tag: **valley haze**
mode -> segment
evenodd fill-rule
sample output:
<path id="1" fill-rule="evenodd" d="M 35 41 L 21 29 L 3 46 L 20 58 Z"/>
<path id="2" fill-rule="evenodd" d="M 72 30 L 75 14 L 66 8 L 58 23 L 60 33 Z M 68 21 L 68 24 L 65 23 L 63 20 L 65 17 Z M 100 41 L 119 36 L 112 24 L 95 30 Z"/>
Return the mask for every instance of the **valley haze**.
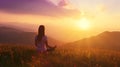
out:
<path id="1" fill-rule="evenodd" d="M 48 41 L 50 45 L 54 45 L 67 47 L 82 48 L 88 48 L 86 49 L 90 48 L 94 48 L 105 49 L 115 50 L 119 50 L 120 48 L 120 42 L 119 44 L 120 40 L 120 32 L 118 31 L 108 32 L 110 31 L 107 31 L 103 32 L 95 36 L 90 36 L 92 37 L 85 38 L 70 42 L 66 43 L 67 42 L 63 42 L 59 40 L 57 40 L 49 36 L 48 37 Z M 5 25 L 1 25 L 0 28 L 0 44 L 12 44 L 27 45 L 34 45 L 34 41 L 35 37 L 37 34 L 38 33 L 23 30 L 20 28 L 10 26 L 6 25 L 5 27 Z"/>
<path id="2" fill-rule="evenodd" d="M 100 32 L 99 30 L 99 33 L 96 29 L 96 31 L 85 31 L 75 30 L 71 29 L 71 31 L 67 30 L 70 28 L 64 28 L 66 29 L 62 28 L 62 25 L 61 28 L 57 28 L 57 26 L 53 25 L 47 25 L 43 23 L 39 24 L 24 23 L 14 22 L 0 22 L 0 26 L 7 27 L 8 27 L 21 30 L 27 32 L 34 32 L 36 35 L 38 30 L 39 25 L 43 25 L 41 24 L 45 25 L 46 29 L 46 35 L 47 35 L 57 40 L 61 41 L 65 43 L 73 42 L 81 39 L 87 38 L 98 35 L 103 32 L 107 30 L 105 30 Z M 110 31 L 114 31 L 116 30 L 112 30 Z"/>

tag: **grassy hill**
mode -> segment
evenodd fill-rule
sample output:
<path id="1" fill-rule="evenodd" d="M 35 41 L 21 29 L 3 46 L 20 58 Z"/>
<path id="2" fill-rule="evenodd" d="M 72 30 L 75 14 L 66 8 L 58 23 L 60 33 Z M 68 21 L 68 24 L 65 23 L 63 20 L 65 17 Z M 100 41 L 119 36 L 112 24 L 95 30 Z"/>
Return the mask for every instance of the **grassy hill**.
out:
<path id="1" fill-rule="evenodd" d="M 57 47 L 57 49 L 55 51 L 42 54 L 38 54 L 34 45 L 34 38 L 36 34 L 33 32 L 27 32 L 20 30 L 12 28 L 6 27 L 0 27 L 0 67 L 120 67 L 120 50 L 119 52 L 120 44 L 120 32 L 104 32 L 96 36 L 95 36 L 88 38 L 83 39 L 75 42 L 70 43 Z M 60 44 L 62 43 L 54 39 L 49 37 L 49 43 L 52 44 Z M 6 44 L 8 45 L 5 45 Z"/>
<path id="2" fill-rule="evenodd" d="M 11 67 L 9 66 L 14 67 L 120 67 L 120 52 L 118 51 L 111 50 L 97 49 L 92 49 L 94 48 L 89 49 L 85 49 L 79 48 L 79 49 L 74 48 L 70 49 L 57 48 L 56 51 L 42 54 L 37 54 L 35 47 L 29 46 L 7 46 L 3 45 L 5 46 L 0 46 L 0 67 Z"/>

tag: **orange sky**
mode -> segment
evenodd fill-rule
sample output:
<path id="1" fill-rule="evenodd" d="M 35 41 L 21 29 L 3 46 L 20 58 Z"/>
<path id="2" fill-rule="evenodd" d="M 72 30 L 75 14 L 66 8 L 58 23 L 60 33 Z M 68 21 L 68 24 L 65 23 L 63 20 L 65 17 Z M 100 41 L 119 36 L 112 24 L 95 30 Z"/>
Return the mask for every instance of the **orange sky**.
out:
<path id="1" fill-rule="evenodd" d="M 36 32 L 37 30 L 38 25 L 42 24 L 46 25 L 46 29 L 47 35 L 48 35 L 59 40 L 65 41 L 69 42 L 67 41 L 73 41 L 81 39 L 85 37 L 96 35 L 104 31 L 108 31 L 107 30 L 111 31 L 115 31 L 120 29 L 119 25 L 120 25 L 118 16 L 120 16 L 115 15 L 113 20 L 112 18 L 114 17 L 110 17 L 106 16 L 100 17 L 100 16 L 93 19 L 90 19 L 90 21 L 91 27 L 86 30 L 82 30 L 79 26 L 78 28 L 76 24 L 79 20 L 80 19 L 66 18 L 59 18 L 44 16 L 29 15 L 13 14 L 9 14 L 1 12 L 0 13 L 0 21 L 3 22 L 9 22 L 11 24 L 10 22 L 16 22 L 17 25 L 17 23 L 30 24 L 36 24 L 37 27 L 26 27 L 29 28 L 35 28 L 34 31 L 36 28 Z"/>
<path id="2" fill-rule="evenodd" d="M 41 24 L 44 24 L 46 27 L 46 31 L 47 35 L 52 37 L 58 40 L 64 41 L 68 42 L 78 40 L 86 37 L 93 36 L 105 31 L 120 31 L 120 12 L 116 12 L 114 11 L 110 12 L 110 11 L 106 6 L 106 4 L 104 5 L 100 3 L 99 5 L 98 3 L 96 7 L 94 7 L 94 11 L 92 11 L 92 7 L 91 5 L 91 10 L 88 6 L 88 10 L 86 6 L 84 7 L 80 7 L 79 9 L 76 5 L 73 5 L 77 2 L 75 2 L 71 0 L 69 1 L 72 2 L 68 5 L 63 4 L 66 6 L 64 8 L 62 3 L 62 5 L 60 4 L 61 7 L 68 10 L 65 10 L 70 12 L 70 14 L 66 14 L 65 17 L 63 13 L 63 16 L 61 12 L 59 15 L 61 14 L 61 16 L 50 16 L 44 15 L 35 14 L 31 14 L 23 13 L 25 14 L 19 13 L 11 13 L 4 11 L 0 10 L 0 22 L 9 22 L 9 24 L 12 24 L 12 22 L 15 22 L 17 26 L 18 23 L 22 23 L 23 24 L 22 28 L 27 26 L 23 26 L 27 24 L 35 24 L 31 27 L 29 26 L 26 28 L 30 28 L 32 30 L 37 31 L 37 27 Z M 81 27 L 78 26 L 82 26 L 78 23 L 80 23 L 81 18 L 86 18 L 89 23 L 90 27 L 86 29 L 82 29 Z M 77 8 L 80 12 L 77 13 L 77 15 L 73 13 L 73 12 L 77 10 Z M 57 1 L 57 0 L 56 1 L 56 2 L 53 3 L 57 3 Z M 73 6 L 71 6 L 72 4 Z M 83 6 L 82 4 L 81 6 Z M 74 8 L 72 7 L 74 6 Z"/>

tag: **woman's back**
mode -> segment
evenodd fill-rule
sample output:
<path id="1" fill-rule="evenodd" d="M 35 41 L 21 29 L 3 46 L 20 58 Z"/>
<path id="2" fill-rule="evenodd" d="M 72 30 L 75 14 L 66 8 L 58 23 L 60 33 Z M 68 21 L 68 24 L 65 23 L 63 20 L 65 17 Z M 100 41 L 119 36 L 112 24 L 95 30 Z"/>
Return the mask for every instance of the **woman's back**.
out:
<path id="1" fill-rule="evenodd" d="M 46 42 L 47 41 L 47 37 L 45 36 L 42 37 L 41 41 L 38 41 L 37 38 L 38 40 L 38 36 L 36 36 L 36 38 L 34 39 L 36 39 L 37 49 L 40 51 L 45 51 L 46 49 L 45 41 Z"/>

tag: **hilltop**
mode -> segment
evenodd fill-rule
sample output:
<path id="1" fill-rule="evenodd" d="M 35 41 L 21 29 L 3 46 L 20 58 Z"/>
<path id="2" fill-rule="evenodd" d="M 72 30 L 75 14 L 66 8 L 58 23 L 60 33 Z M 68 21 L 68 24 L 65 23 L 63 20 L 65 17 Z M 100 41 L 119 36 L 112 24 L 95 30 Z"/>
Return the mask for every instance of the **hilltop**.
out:
<path id="1" fill-rule="evenodd" d="M 118 31 L 111 32 L 107 31 L 104 32 L 96 36 L 93 36 L 89 38 L 87 38 L 73 42 L 66 44 L 66 47 L 68 44 L 70 48 L 71 45 L 71 47 L 80 48 L 95 48 L 108 49 L 120 50 L 120 32 Z"/>

